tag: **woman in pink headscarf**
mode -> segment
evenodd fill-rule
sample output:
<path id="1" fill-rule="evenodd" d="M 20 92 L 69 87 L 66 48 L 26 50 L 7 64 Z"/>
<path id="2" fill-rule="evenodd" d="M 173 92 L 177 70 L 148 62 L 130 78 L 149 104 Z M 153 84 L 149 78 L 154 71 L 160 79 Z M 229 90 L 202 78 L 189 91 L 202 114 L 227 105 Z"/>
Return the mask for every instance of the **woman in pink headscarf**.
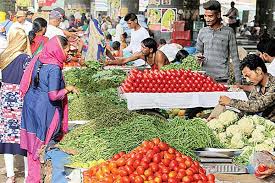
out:
<path id="1" fill-rule="evenodd" d="M 46 152 L 51 149 L 51 147 L 59 141 L 68 130 L 68 117 L 67 94 L 70 93 L 76 93 L 78 92 L 76 88 L 72 86 L 65 86 L 62 74 L 63 64 L 66 59 L 69 49 L 68 40 L 62 36 L 55 36 L 46 43 L 42 51 L 36 56 L 32 60 L 30 64 L 27 68 L 20 83 L 20 91 L 22 96 L 24 96 L 24 100 L 22 112 L 21 133 L 21 145 L 20 143 L 21 148 L 27 150 L 28 164 L 28 172 L 27 183 L 37 183 L 41 182 L 40 171 L 41 166 L 39 157 L 42 148 L 46 146 Z"/>

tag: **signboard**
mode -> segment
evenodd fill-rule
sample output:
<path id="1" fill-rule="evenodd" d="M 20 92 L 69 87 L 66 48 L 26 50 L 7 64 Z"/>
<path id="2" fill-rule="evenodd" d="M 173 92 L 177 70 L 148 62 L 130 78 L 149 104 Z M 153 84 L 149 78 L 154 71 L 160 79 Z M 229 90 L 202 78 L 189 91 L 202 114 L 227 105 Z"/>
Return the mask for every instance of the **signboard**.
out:
<path id="1" fill-rule="evenodd" d="M 98 11 L 108 11 L 108 0 L 95 0 L 95 10 Z"/>
<path id="2" fill-rule="evenodd" d="M 152 9 L 148 9 L 148 24 L 160 24 L 161 22 L 162 14 L 162 10 L 159 8 L 150 8 Z"/>
<path id="3" fill-rule="evenodd" d="M 162 8 L 162 12 L 161 27 L 161 32 L 172 32 L 172 26 L 174 22 L 175 20 L 176 22 L 177 9 L 175 8 Z"/>

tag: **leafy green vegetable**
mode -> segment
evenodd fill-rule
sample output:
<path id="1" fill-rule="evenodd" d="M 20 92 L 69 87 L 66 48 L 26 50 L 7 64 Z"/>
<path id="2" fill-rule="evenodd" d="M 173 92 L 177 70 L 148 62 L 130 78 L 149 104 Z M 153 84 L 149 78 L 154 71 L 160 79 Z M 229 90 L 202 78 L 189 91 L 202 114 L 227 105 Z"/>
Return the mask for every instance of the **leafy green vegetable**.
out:
<path id="1" fill-rule="evenodd" d="M 181 64 L 174 63 L 167 65 L 166 65 L 161 68 L 163 70 L 180 69 L 190 70 L 197 71 L 201 70 L 201 67 L 197 61 L 197 59 L 193 56 L 189 56 L 187 57 L 181 61 Z"/>

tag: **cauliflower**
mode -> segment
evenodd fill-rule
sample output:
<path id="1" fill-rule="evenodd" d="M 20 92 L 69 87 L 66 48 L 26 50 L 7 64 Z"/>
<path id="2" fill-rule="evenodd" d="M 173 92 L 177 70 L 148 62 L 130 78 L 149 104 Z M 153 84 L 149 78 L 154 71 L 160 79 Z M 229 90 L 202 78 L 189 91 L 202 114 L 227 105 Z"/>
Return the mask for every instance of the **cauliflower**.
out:
<path id="1" fill-rule="evenodd" d="M 234 134 L 231 140 L 230 148 L 235 148 L 240 149 L 244 147 L 245 143 L 243 141 L 243 135 L 239 133 L 235 133 L 237 134 Z"/>
<path id="2" fill-rule="evenodd" d="M 226 110 L 226 111 L 220 114 L 219 117 L 219 121 L 225 126 L 227 126 L 231 124 L 238 119 L 238 115 L 234 112 L 229 110 Z"/>
<path id="3" fill-rule="evenodd" d="M 246 135 L 251 135 L 252 131 L 253 133 L 254 127 L 253 120 L 250 118 L 248 117 L 244 117 L 238 121 L 238 126 L 240 129 L 240 131 Z"/>
<path id="4" fill-rule="evenodd" d="M 275 143 L 273 142 L 273 138 L 269 138 L 265 140 L 264 139 L 264 144 L 269 144 L 267 145 L 273 146 L 271 145 L 275 146 Z M 274 139 L 275 141 L 275 138 Z"/>
<path id="5" fill-rule="evenodd" d="M 256 130 L 260 131 L 261 132 L 265 131 L 265 126 L 261 125 L 256 125 Z M 254 131 L 255 131 L 255 130 L 254 129 Z"/>
<path id="6" fill-rule="evenodd" d="M 222 124 L 218 119 L 213 119 L 211 120 L 207 123 L 207 126 L 212 129 L 221 132 L 219 131 L 223 131 L 224 126 Z"/>
<path id="7" fill-rule="evenodd" d="M 231 136 L 237 133 L 241 133 L 240 128 L 239 129 L 238 125 L 233 125 L 229 126 L 226 130 L 226 135 L 230 137 Z"/>
<path id="8" fill-rule="evenodd" d="M 222 143 L 226 143 L 227 141 L 227 137 L 226 132 L 222 132 L 222 133 L 217 134 L 217 136 L 220 140 Z"/>
<path id="9" fill-rule="evenodd" d="M 253 121 L 254 121 L 255 124 L 259 125 L 263 125 L 264 124 L 266 119 L 263 118 L 257 115 L 252 115 L 254 116 L 247 116 Z"/>
<path id="10" fill-rule="evenodd" d="M 273 151 L 273 147 L 268 144 L 264 143 L 260 144 L 257 144 L 255 147 L 256 152 L 257 151 L 261 151 L 265 150 L 271 152 Z"/>
<path id="11" fill-rule="evenodd" d="M 261 130 L 260 132 L 260 130 L 256 128 L 252 133 L 252 135 L 250 139 L 249 138 L 249 142 L 260 143 L 264 141 L 265 140 L 265 136 L 262 132 Z"/>

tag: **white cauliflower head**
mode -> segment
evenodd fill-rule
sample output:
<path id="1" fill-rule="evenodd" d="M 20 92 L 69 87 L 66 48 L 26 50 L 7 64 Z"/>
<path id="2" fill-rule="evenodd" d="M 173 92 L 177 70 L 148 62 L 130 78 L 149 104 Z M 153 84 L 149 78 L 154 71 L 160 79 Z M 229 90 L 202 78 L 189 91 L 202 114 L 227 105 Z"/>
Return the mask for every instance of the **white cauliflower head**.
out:
<path id="1" fill-rule="evenodd" d="M 243 141 L 243 135 L 239 133 L 235 133 L 237 134 L 234 134 L 231 140 L 230 148 L 235 148 L 240 149 L 244 147 L 245 143 Z"/>
<path id="2" fill-rule="evenodd" d="M 250 139 L 249 138 L 249 142 L 260 143 L 264 141 L 265 140 L 265 136 L 262 132 L 262 131 L 256 128 L 252 133 L 252 135 Z"/>
<path id="3" fill-rule="evenodd" d="M 244 117 L 238 121 L 238 127 L 239 127 L 241 132 L 243 132 L 243 134 L 247 135 L 251 135 L 252 131 L 253 133 L 254 128 L 254 124 L 252 119 L 248 117 Z"/>
<path id="4" fill-rule="evenodd" d="M 222 132 L 222 133 L 217 134 L 217 136 L 222 143 L 226 143 L 227 141 L 227 137 L 226 132 Z"/>
<path id="5" fill-rule="evenodd" d="M 238 125 L 233 125 L 229 126 L 226 130 L 226 135 L 230 137 L 231 136 L 232 136 L 237 133 L 241 133 L 240 128 L 239 129 Z"/>
<path id="6" fill-rule="evenodd" d="M 220 114 L 219 117 L 219 121 L 225 126 L 227 126 L 231 124 L 237 120 L 238 119 L 238 115 L 234 112 L 229 110 L 226 110 L 226 111 Z"/>
<path id="7" fill-rule="evenodd" d="M 207 125 L 208 127 L 214 130 L 219 132 L 222 131 L 223 131 L 224 126 L 222 124 L 218 119 L 213 119 L 211 120 L 207 123 Z"/>
<path id="8" fill-rule="evenodd" d="M 265 131 L 265 126 L 261 125 L 256 125 L 256 130 L 260 131 L 261 132 Z M 254 129 L 254 131 L 255 131 L 255 130 Z"/>

